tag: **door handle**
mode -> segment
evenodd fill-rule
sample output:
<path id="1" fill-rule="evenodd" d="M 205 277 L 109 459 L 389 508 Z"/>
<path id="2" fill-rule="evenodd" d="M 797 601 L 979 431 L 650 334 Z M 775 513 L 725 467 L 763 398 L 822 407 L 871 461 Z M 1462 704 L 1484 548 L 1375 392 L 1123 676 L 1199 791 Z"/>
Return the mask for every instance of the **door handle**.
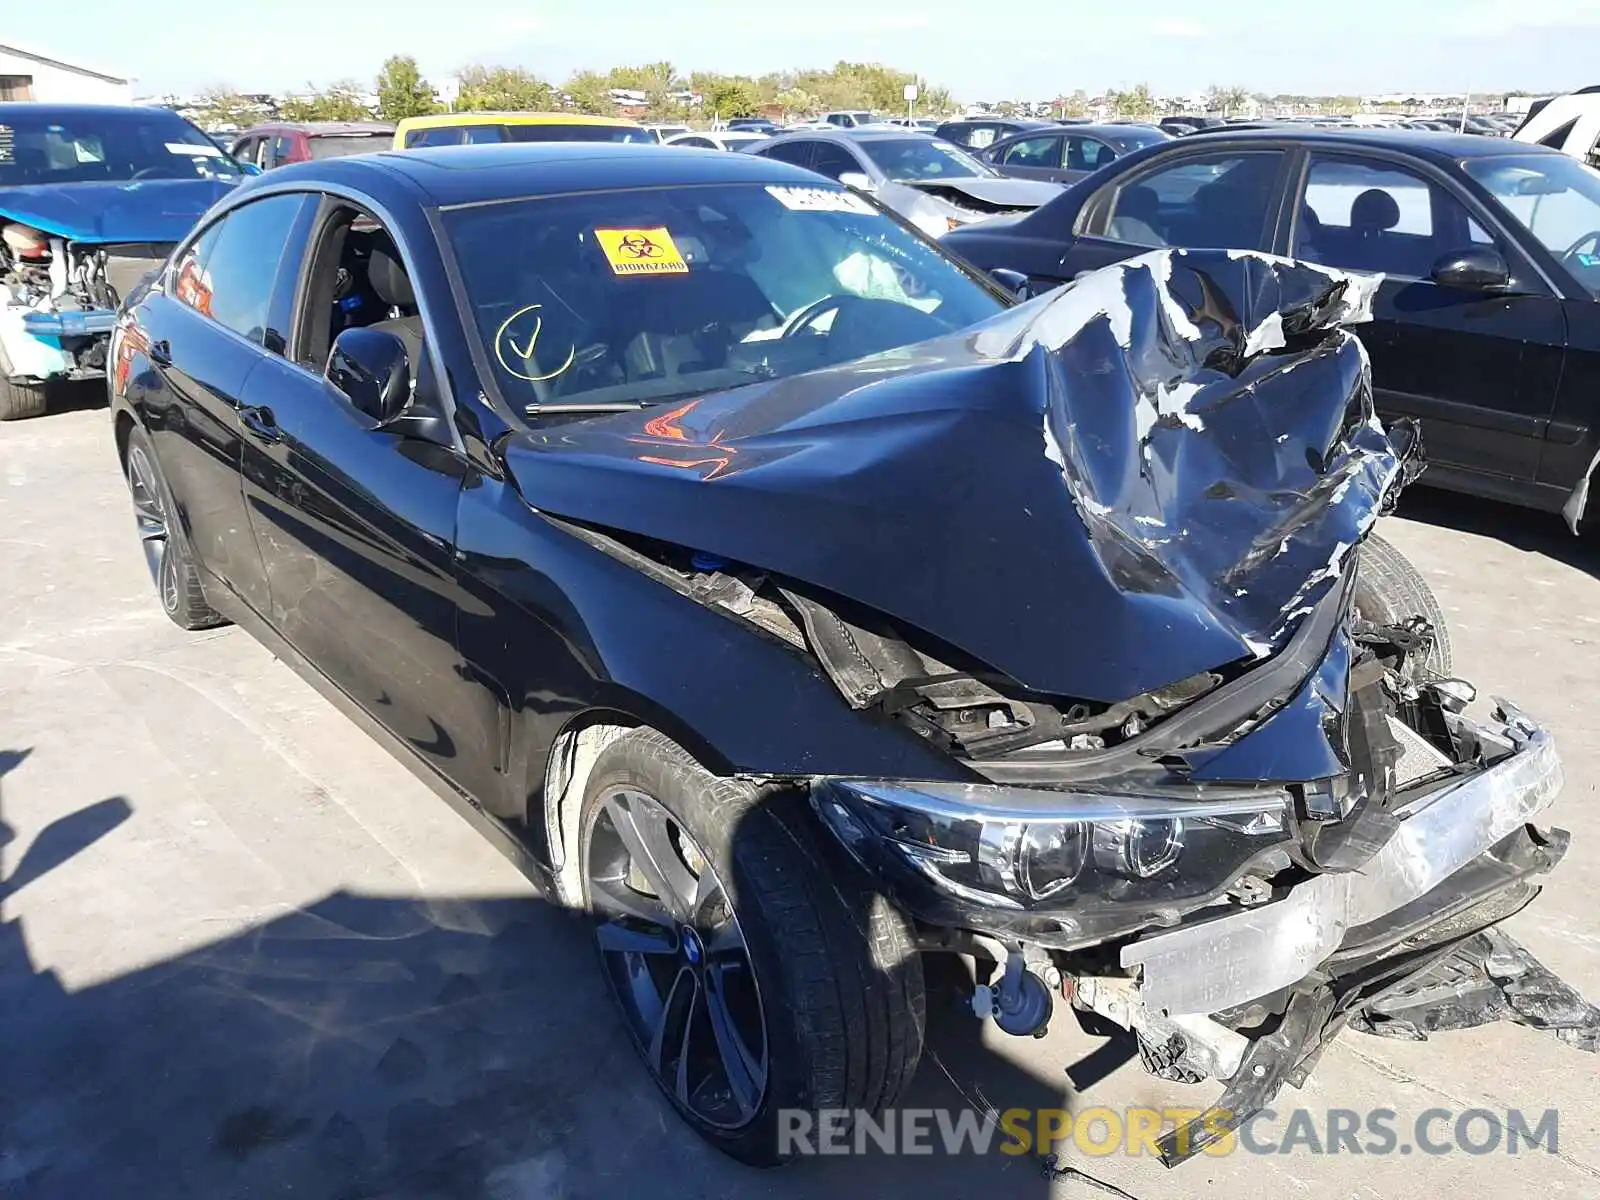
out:
<path id="1" fill-rule="evenodd" d="M 282 440 L 283 434 L 270 408 L 266 406 L 247 406 L 240 409 L 240 416 L 247 430 L 258 440 L 266 442 L 277 442 Z"/>
<path id="2" fill-rule="evenodd" d="M 165 339 L 159 339 L 149 343 L 147 353 L 151 361 L 157 365 L 163 367 L 170 366 L 172 362 L 170 343 Z"/>

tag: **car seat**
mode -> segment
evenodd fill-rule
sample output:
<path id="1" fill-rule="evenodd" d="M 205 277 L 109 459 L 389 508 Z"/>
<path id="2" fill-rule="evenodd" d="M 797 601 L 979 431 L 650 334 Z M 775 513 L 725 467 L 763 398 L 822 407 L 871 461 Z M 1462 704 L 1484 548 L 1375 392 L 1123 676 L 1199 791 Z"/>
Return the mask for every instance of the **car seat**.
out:
<path id="1" fill-rule="evenodd" d="M 1398 226 L 1401 220 L 1400 206 L 1394 196 L 1385 190 L 1374 188 L 1363 192 L 1354 200 L 1351 212 L 1351 227 L 1353 235 L 1352 256 L 1360 269 L 1384 270 L 1390 256 L 1386 251 L 1387 234 Z"/>
<path id="2" fill-rule="evenodd" d="M 1136 185 L 1123 190 L 1116 200 L 1113 217 L 1108 226 L 1107 235 L 1118 240 L 1149 246 L 1167 246 L 1169 241 L 1156 230 L 1161 221 L 1159 196 L 1151 187 Z"/>
<path id="3" fill-rule="evenodd" d="M 392 243 L 373 245 L 368 264 L 368 280 L 373 290 L 391 312 L 391 316 L 372 324 L 370 328 L 387 331 L 399 337 L 405 345 L 413 374 L 418 370 L 423 342 L 423 328 L 410 280 Z"/>

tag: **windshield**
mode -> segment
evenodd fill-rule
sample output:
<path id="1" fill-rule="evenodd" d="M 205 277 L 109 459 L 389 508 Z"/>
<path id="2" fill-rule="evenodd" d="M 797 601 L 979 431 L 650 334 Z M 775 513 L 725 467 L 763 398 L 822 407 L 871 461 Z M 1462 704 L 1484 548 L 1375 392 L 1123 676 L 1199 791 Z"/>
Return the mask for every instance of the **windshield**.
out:
<path id="1" fill-rule="evenodd" d="M 313 135 L 308 139 L 311 159 L 319 160 L 375 152 L 388 148 L 392 140 L 392 134 L 387 132 L 368 134 L 330 135 Z"/>
<path id="2" fill-rule="evenodd" d="M 547 124 L 508 124 L 505 128 L 506 140 L 517 143 L 528 142 L 573 141 L 654 144 L 655 138 L 651 132 L 641 127 L 557 123 Z"/>
<path id="3" fill-rule="evenodd" d="M 1553 152 L 1466 159 L 1462 167 L 1497 199 L 1501 206 L 1562 264 L 1591 294 L 1600 295 L 1600 173 L 1567 155 Z"/>
<path id="4" fill-rule="evenodd" d="M 38 112 L 20 112 L 14 105 L 0 122 L 0 186 L 147 179 L 241 179 L 243 170 L 201 131 L 173 113 L 143 109 L 64 111 L 40 107 Z"/>
<path id="5" fill-rule="evenodd" d="M 892 181 L 923 181 L 956 178 L 988 177 L 997 174 L 958 147 L 931 137 L 864 139 L 859 146 Z"/>
<path id="6" fill-rule="evenodd" d="M 919 342 L 971 325 L 1004 309 L 1004 302 L 938 251 L 858 195 L 834 186 L 766 186 L 752 184 L 661 188 L 519 200 L 445 210 L 441 216 L 464 282 L 471 324 L 480 338 L 499 390 L 514 410 L 542 404 L 649 403 L 798 374 Z"/>
<path id="7" fill-rule="evenodd" d="M 1118 150 L 1125 152 L 1151 145 L 1171 140 L 1171 135 L 1161 128 L 1149 127 L 1129 127 L 1115 130 L 1108 138 Z"/>

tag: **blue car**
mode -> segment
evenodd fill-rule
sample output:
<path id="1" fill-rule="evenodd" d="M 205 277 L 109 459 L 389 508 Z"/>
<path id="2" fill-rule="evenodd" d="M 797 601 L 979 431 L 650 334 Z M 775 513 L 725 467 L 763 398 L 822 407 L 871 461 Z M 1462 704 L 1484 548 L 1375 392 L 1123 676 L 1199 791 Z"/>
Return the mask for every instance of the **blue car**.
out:
<path id="1" fill-rule="evenodd" d="M 42 414 L 46 380 L 95 378 L 104 373 L 110 331 L 120 300 L 144 275 L 158 266 L 204 212 L 249 173 L 190 122 L 167 110 L 137 107 L 0 103 L 0 421 Z"/>

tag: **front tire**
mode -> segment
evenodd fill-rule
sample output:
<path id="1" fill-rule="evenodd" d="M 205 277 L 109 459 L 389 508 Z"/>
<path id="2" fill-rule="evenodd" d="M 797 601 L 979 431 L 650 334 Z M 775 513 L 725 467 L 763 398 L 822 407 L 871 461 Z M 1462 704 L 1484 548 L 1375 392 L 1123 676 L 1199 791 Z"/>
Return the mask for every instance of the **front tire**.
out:
<path id="1" fill-rule="evenodd" d="M 626 1023 L 655 1080 L 686 1121 L 706 1140 L 737 1159 L 756 1165 L 776 1165 L 796 1150 L 779 1133 L 783 1109 L 814 1115 L 823 1108 L 876 1111 L 892 1104 L 917 1067 L 925 1031 L 922 966 L 905 917 L 865 886 L 858 869 L 826 839 L 803 797 L 789 788 L 757 786 L 712 775 L 662 733 L 639 728 L 604 749 L 584 791 L 580 845 L 584 901 L 594 917 L 601 959 Z"/>
<path id="2" fill-rule="evenodd" d="M 176 505 L 145 431 L 136 427 L 129 432 L 124 459 L 124 468 L 146 561 L 164 611 L 181 628 L 190 631 L 208 629 L 228 622 L 207 603 L 197 562 L 183 530 Z"/>
<path id="3" fill-rule="evenodd" d="M 1434 628 L 1433 645 L 1419 664 L 1422 672 L 1445 678 L 1453 677 L 1453 650 L 1443 610 L 1426 580 L 1411 562 L 1392 544 L 1374 533 L 1362 544 L 1353 606 L 1362 618 L 1376 624 L 1401 624 L 1421 616 Z"/>

